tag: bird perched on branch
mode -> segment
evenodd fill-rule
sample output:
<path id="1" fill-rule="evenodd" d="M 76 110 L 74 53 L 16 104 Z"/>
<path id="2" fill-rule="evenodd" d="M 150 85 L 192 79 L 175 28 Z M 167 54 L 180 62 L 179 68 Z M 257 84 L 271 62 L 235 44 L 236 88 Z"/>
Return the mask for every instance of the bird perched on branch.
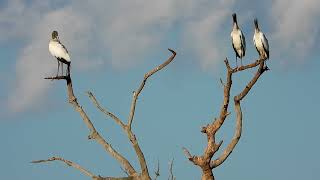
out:
<path id="1" fill-rule="evenodd" d="M 241 30 L 238 25 L 237 21 L 237 17 L 235 13 L 233 15 L 232 13 L 233 21 L 233 27 L 231 33 L 232 45 L 234 50 L 236 54 L 236 64 L 238 67 L 237 62 L 237 58 L 238 56 L 241 60 L 241 67 L 242 65 L 242 59 L 245 55 L 246 45 L 245 38 Z"/>
<path id="2" fill-rule="evenodd" d="M 254 19 L 255 31 L 253 38 L 253 41 L 256 48 L 260 56 L 260 58 L 264 58 L 269 59 L 269 46 L 268 41 L 264 34 L 260 30 L 258 24 L 258 20 L 256 19 Z"/>
<path id="3" fill-rule="evenodd" d="M 66 64 L 67 66 L 67 73 L 65 74 L 69 75 L 70 73 L 70 66 L 71 62 L 70 57 L 67 50 L 64 45 L 60 42 L 59 38 L 58 33 L 57 31 L 53 31 L 52 34 L 52 38 L 49 43 L 49 51 L 53 57 L 54 56 L 57 60 L 58 64 L 57 77 L 59 73 L 59 68 L 61 63 L 62 74 L 63 76 L 63 64 Z"/>

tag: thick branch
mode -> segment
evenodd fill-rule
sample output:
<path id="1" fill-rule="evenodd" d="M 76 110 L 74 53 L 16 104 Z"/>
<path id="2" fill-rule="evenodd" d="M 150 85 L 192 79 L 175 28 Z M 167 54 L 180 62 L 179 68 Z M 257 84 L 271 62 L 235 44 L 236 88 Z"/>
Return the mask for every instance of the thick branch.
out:
<path id="1" fill-rule="evenodd" d="M 77 164 L 71 161 L 63 159 L 64 158 L 58 157 L 53 157 L 51 158 L 50 158 L 46 160 L 38 160 L 30 162 L 32 163 L 41 163 L 53 161 L 61 161 L 68 165 L 69 166 L 73 167 L 73 168 L 77 169 L 83 173 L 84 174 L 92 178 L 93 178 L 96 176 L 89 171 Z"/>

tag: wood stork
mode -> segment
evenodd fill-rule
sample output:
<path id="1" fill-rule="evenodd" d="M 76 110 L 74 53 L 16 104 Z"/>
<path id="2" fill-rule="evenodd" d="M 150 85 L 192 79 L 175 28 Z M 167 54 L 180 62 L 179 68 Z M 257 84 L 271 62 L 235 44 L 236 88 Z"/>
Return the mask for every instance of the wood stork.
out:
<path id="1" fill-rule="evenodd" d="M 238 25 L 237 21 L 237 17 L 235 13 L 233 15 L 232 13 L 233 19 L 233 27 L 231 32 L 231 36 L 232 44 L 234 50 L 236 54 L 236 64 L 238 67 L 237 62 L 237 58 L 238 56 L 241 60 L 241 67 L 242 65 L 242 59 L 245 55 L 246 45 L 245 38 L 241 30 Z"/>
<path id="2" fill-rule="evenodd" d="M 54 56 L 57 60 L 58 64 L 58 68 L 57 75 L 58 76 L 59 71 L 59 67 L 61 63 L 62 73 L 63 76 L 63 64 L 66 64 L 68 68 L 67 69 L 67 75 L 70 74 L 70 64 L 71 62 L 70 57 L 67 50 L 64 45 L 60 42 L 59 38 L 58 33 L 57 31 L 53 31 L 52 34 L 52 38 L 49 43 L 49 51 L 53 57 Z"/>
<path id="3" fill-rule="evenodd" d="M 256 48 L 259 54 L 260 58 L 264 58 L 269 59 L 269 46 L 268 41 L 264 34 L 260 30 L 258 24 L 258 20 L 256 19 L 254 19 L 255 31 L 253 38 L 253 41 Z"/>

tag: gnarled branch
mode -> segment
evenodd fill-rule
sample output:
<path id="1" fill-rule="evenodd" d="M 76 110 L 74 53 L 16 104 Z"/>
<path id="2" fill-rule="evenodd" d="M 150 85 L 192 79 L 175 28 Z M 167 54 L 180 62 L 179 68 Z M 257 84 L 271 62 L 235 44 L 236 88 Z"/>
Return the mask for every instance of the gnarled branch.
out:
<path id="1" fill-rule="evenodd" d="M 202 128 L 201 132 L 206 134 L 208 143 L 202 156 L 191 156 L 188 150 L 184 149 L 184 151 L 189 160 L 202 169 L 202 180 L 214 180 L 212 169 L 220 165 L 227 159 L 234 149 L 239 140 L 241 136 L 242 128 L 242 121 L 241 100 L 245 97 L 262 74 L 264 72 L 269 69 L 264 65 L 265 59 L 259 59 L 252 63 L 247 65 L 235 68 L 231 68 L 227 59 L 224 61 L 227 69 L 226 82 L 224 84 L 221 78 L 220 81 L 223 86 L 224 97 L 219 116 L 219 118 L 215 118 L 212 123 Z M 219 149 L 223 141 L 216 143 L 215 135 L 220 128 L 223 124 L 226 118 L 231 112 L 228 112 L 230 97 L 230 92 L 232 85 L 232 75 L 239 72 L 255 67 L 259 66 L 259 67 L 255 75 L 242 91 L 237 95 L 234 98 L 236 117 L 236 126 L 235 133 L 231 141 L 221 155 L 216 159 L 212 161 L 213 156 Z"/>
<path id="2" fill-rule="evenodd" d="M 232 152 L 236 145 L 240 139 L 242 130 L 242 117 L 241 104 L 241 100 L 245 97 L 262 74 L 264 72 L 268 70 L 268 67 L 264 66 L 264 60 L 266 59 L 262 59 L 258 60 L 254 63 L 248 65 L 245 67 L 255 67 L 259 65 L 259 67 L 255 75 L 242 91 L 237 95 L 234 98 L 235 107 L 236 115 L 236 124 L 235 133 L 231 141 L 227 147 L 223 152 L 216 160 L 212 161 L 210 167 L 214 168 L 222 164 L 228 157 Z M 259 63 L 258 65 L 257 63 L 258 61 Z M 239 71 L 234 71 L 237 72 Z"/>

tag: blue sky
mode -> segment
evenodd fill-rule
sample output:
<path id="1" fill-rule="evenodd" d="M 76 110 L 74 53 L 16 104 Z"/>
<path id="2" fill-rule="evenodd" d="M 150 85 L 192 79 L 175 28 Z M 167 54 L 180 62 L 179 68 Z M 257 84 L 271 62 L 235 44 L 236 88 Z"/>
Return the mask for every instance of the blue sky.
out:
<path id="1" fill-rule="evenodd" d="M 214 171 L 217 179 L 257 179 L 261 180 L 278 179 L 319 179 L 320 145 L 316 136 L 320 125 L 316 111 L 320 108 L 319 62 L 319 32 L 320 2 L 316 0 L 299 1 L 277 0 L 260 2 L 227 0 L 174 0 L 152 1 L 143 0 L 129 1 L 124 0 L 96 1 L 73 0 L 69 1 L 12 0 L 0 2 L 0 51 L 2 58 L 0 69 L 0 139 L 2 143 L 0 149 L 0 179 L 48 179 L 89 179 L 79 172 L 58 162 L 33 165 L 30 161 L 58 155 L 81 164 L 93 173 L 108 176 L 122 176 L 123 174 L 118 163 L 102 150 L 99 144 L 87 140 L 88 130 L 78 115 L 67 102 L 64 82 L 45 81 L 43 77 L 54 74 L 56 70 L 56 63 L 47 50 L 51 31 L 57 29 L 60 33 L 60 38 L 71 53 L 74 90 L 79 100 L 101 134 L 118 150 L 122 153 L 137 167 L 138 163 L 133 151 L 125 135 L 113 121 L 104 117 L 90 102 L 84 93 L 90 89 L 101 103 L 121 118 L 126 120 L 130 107 L 132 91 L 137 88 L 145 72 L 167 59 L 171 55 L 167 48 L 175 49 L 178 54 L 173 63 L 150 79 L 139 99 L 134 124 L 134 129 L 146 157 L 151 173 L 160 159 L 160 179 L 166 179 L 168 174 L 168 162 L 175 157 L 174 172 L 178 179 L 199 179 L 201 171 L 185 158 L 181 148 L 185 146 L 194 154 L 201 154 L 206 144 L 206 139 L 200 132 L 200 127 L 209 123 L 218 114 L 222 98 L 222 88 L 218 78 L 225 77 L 224 57 L 228 57 L 232 65 L 235 65 L 234 54 L 230 41 L 230 35 L 233 11 L 237 13 L 239 22 L 247 41 L 247 50 L 244 63 L 251 63 L 258 55 L 252 44 L 253 28 L 253 18 L 258 17 L 261 28 L 269 39 L 271 57 L 268 65 L 271 70 L 264 74 L 242 103 L 244 117 L 242 138 L 236 148 L 226 162 Z M 229 143 L 233 133 L 235 120 L 233 110 L 217 137 L 224 140 L 223 148 Z M 252 76 L 254 70 L 237 74 L 234 78 L 233 95 L 239 92 Z"/>

